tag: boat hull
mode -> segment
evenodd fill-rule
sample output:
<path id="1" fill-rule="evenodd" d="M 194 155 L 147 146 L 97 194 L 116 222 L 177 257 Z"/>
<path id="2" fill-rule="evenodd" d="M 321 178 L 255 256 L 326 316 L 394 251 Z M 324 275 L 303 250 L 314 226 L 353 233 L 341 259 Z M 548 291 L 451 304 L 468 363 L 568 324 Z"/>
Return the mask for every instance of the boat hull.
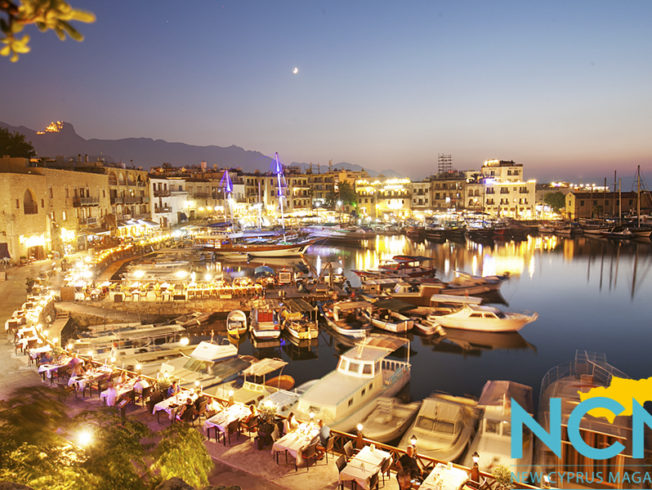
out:
<path id="1" fill-rule="evenodd" d="M 437 317 L 436 321 L 442 326 L 446 328 L 450 328 L 483 332 L 515 332 L 520 330 L 527 324 L 536 320 L 537 314 L 529 315 L 512 314 L 509 318 L 503 319 L 492 319 L 484 318 L 480 319 L 468 318 L 456 318 L 445 316 Z"/>

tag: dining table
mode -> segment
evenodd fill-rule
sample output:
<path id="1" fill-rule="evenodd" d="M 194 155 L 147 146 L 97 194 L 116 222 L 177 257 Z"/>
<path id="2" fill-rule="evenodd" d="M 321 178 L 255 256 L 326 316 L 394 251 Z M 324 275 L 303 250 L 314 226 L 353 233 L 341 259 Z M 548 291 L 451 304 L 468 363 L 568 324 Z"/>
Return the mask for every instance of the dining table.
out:
<path id="1" fill-rule="evenodd" d="M 446 464 L 438 463 L 428 475 L 419 488 L 421 489 L 442 490 L 458 490 L 469 478 L 469 474 L 465 470 L 455 467 L 450 463 Z"/>
<path id="2" fill-rule="evenodd" d="M 215 429 L 216 433 L 216 440 L 217 438 L 217 431 L 225 434 L 230 424 L 234 422 L 239 422 L 252 413 L 249 407 L 241 403 L 236 403 L 224 408 L 209 418 L 204 423 L 204 428 L 208 436 L 211 428 Z"/>
<path id="3" fill-rule="evenodd" d="M 170 416 L 172 416 L 173 411 L 180 406 L 186 404 L 188 399 L 190 399 L 194 402 L 199 396 L 194 392 L 189 390 L 181 390 L 175 395 L 165 399 L 160 402 L 156 403 L 153 408 L 153 415 L 160 411 L 164 411 Z"/>
<path id="4" fill-rule="evenodd" d="M 319 434 L 320 429 L 318 425 L 312 422 L 308 422 L 299 424 L 297 429 L 286 434 L 274 442 L 272 448 L 272 455 L 276 456 L 280 453 L 288 454 L 293 457 L 298 465 L 300 465 L 302 452 Z"/>
<path id="5" fill-rule="evenodd" d="M 50 363 L 41 364 L 38 369 L 38 373 L 48 378 L 52 378 L 52 373 L 60 368 L 68 365 L 72 359 L 72 357 L 65 356 L 61 357 L 54 362 Z"/>
<path id="6" fill-rule="evenodd" d="M 372 444 L 364 447 L 354 456 L 351 459 L 340 473 L 339 478 L 340 482 L 349 481 L 355 481 L 356 485 L 364 489 L 368 489 L 370 485 L 370 478 L 375 474 L 379 472 L 384 461 L 392 456 L 386 451 L 377 448 Z"/>

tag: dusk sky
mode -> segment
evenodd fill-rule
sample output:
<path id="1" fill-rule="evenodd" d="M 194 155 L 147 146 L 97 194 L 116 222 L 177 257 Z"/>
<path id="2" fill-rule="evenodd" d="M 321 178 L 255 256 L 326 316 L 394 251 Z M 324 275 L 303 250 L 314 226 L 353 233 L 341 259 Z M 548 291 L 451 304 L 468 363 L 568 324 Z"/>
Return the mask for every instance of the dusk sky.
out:
<path id="1" fill-rule="evenodd" d="M 76 25 L 86 38 L 83 43 L 59 42 L 53 33 L 41 34 L 30 27 L 32 51 L 13 64 L 0 59 L 0 121 L 39 129 L 51 120 L 67 120 L 86 138 L 150 137 L 202 145 L 239 146 L 269 154 L 278 151 L 285 162 L 349 162 L 379 170 L 390 168 L 417 178 L 433 173 L 438 152 L 452 153 L 456 169 L 477 168 L 488 158 L 512 159 L 526 165 L 526 177 L 583 179 L 613 175 L 614 168 L 624 176 L 632 176 L 638 163 L 646 173 L 652 171 L 652 1 L 499 2 L 273 1 L 192 2 L 94 1 L 70 0 L 73 5 L 96 13 L 97 23 Z"/>

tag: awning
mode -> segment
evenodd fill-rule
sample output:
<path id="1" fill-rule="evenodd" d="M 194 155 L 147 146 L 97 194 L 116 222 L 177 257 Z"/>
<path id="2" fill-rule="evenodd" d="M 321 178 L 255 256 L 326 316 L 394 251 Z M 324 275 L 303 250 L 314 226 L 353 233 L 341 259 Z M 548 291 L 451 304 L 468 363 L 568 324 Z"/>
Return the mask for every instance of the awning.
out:
<path id="1" fill-rule="evenodd" d="M 283 368 L 288 363 L 280 359 L 274 358 L 265 358 L 253 364 L 242 372 L 246 376 L 263 376 L 277 370 Z"/>
<path id="2" fill-rule="evenodd" d="M 405 338 L 379 334 L 372 334 L 363 341 L 359 345 L 366 348 L 371 347 L 385 350 L 389 352 L 392 352 L 409 343 L 409 340 Z"/>

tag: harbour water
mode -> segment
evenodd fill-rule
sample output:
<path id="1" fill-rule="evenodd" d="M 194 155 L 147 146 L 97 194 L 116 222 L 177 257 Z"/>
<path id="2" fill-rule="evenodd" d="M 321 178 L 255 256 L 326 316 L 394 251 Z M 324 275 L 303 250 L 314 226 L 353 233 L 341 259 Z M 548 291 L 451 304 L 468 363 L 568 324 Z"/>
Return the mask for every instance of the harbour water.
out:
<path id="1" fill-rule="evenodd" d="M 538 320 L 522 329 L 519 335 L 455 333 L 440 343 L 413 333 L 411 346 L 412 378 L 409 389 L 412 399 L 420 399 L 435 391 L 478 396 L 486 379 L 508 379 L 533 386 L 537 395 L 541 378 L 553 366 L 571 360 L 577 349 L 604 352 L 609 362 L 634 378 L 650 377 L 649 344 L 652 337 L 652 246 L 649 240 L 638 242 L 620 242 L 587 238 L 531 237 L 524 241 L 480 245 L 474 242 L 437 244 L 429 242 L 416 243 L 403 236 L 383 236 L 357 245 L 315 245 L 309 249 L 306 259 L 319 268 L 330 262 L 337 262 L 355 286 L 357 277 L 349 270 L 371 268 L 399 253 L 431 257 L 439 278 L 451 279 L 456 271 L 487 275 L 509 273 L 512 277 L 502 285 L 501 292 L 506 304 L 500 306 L 510 311 L 535 311 L 540 314 Z M 335 368 L 339 351 L 348 348 L 322 328 L 318 346 L 309 350 L 296 348 L 284 340 L 280 347 L 255 351 L 248 340 L 241 345 L 241 352 L 292 359 L 285 372 L 294 376 L 298 384 L 323 375 Z"/>

